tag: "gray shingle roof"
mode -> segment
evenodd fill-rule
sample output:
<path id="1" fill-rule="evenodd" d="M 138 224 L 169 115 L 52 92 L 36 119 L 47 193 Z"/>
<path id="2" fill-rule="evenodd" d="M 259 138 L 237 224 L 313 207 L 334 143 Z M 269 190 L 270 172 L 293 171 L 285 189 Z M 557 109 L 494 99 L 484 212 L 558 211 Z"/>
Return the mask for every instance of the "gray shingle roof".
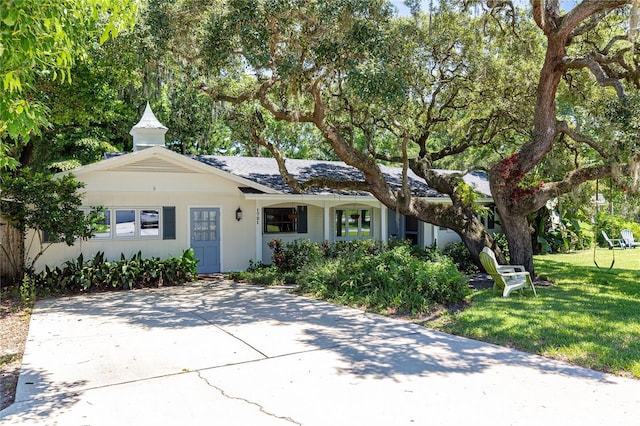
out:
<path id="1" fill-rule="evenodd" d="M 280 174 L 275 158 L 192 155 L 191 158 L 219 169 L 286 194 L 293 194 L 294 192 L 285 182 Z M 300 182 L 317 177 L 337 179 L 362 181 L 365 177 L 361 171 L 342 162 L 334 161 L 287 159 L 285 163 L 290 174 Z M 427 183 L 409 170 L 408 177 L 410 186 L 415 197 L 447 197 L 425 184 Z M 486 174 L 481 172 L 474 172 L 465 176 L 465 181 L 483 195 L 489 196 L 490 192 Z M 402 180 L 402 169 L 382 166 L 381 170 L 390 186 L 394 189 L 400 189 Z M 339 191 L 323 188 L 310 189 L 309 194 L 332 194 L 353 195 L 354 191 Z M 440 170 L 441 173 L 453 173 L 453 171 Z"/>
<path id="2" fill-rule="evenodd" d="M 276 160 L 272 158 L 199 155 L 188 155 L 188 157 L 221 170 L 275 190 L 285 194 L 291 194 L 295 193 L 285 182 L 279 172 Z M 286 159 L 286 165 L 288 170 L 298 181 L 302 182 L 315 177 L 362 181 L 364 177 L 361 171 L 342 162 L 333 161 Z M 448 197 L 427 185 L 421 178 L 409 170 L 408 177 L 413 196 L 433 198 Z M 464 176 L 464 180 L 483 196 L 490 197 L 490 190 L 486 172 L 473 172 Z M 401 188 L 402 176 L 402 169 L 382 165 L 381 169 L 392 189 L 396 190 Z M 341 191 L 324 188 L 311 189 L 308 193 L 318 195 L 338 194 L 343 195 L 355 195 L 355 191 Z M 117 157 L 125 153 L 106 153 L 105 158 Z M 240 189 L 246 193 L 255 193 L 255 191 L 244 187 Z M 445 174 L 456 172 L 449 170 L 438 170 L 438 172 Z M 361 191 L 360 195 L 370 195 Z"/>

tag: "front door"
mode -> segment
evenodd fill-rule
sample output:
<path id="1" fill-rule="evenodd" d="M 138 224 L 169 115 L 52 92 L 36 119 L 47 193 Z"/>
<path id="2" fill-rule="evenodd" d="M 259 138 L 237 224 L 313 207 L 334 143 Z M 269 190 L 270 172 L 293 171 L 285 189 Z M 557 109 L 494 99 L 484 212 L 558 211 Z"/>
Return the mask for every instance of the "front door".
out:
<path id="1" fill-rule="evenodd" d="M 197 267 L 198 273 L 211 273 L 220 272 L 220 208 L 191 208 L 190 213 L 190 228 L 191 247 L 194 251 L 196 257 L 199 261 Z"/>

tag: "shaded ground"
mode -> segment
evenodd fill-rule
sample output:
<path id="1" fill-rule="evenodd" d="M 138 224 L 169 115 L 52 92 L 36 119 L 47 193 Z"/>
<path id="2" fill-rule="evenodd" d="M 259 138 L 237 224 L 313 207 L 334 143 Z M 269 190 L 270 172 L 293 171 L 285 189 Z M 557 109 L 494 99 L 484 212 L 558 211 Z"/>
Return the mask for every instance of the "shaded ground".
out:
<path id="1" fill-rule="evenodd" d="M 7 298 L 3 297 L 0 301 L 0 411 L 14 402 L 16 387 L 20 371 L 24 349 L 29 327 L 30 311 L 22 306 L 19 298 Z"/>
<path id="2" fill-rule="evenodd" d="M 3 295 L 0 301 L 0 401 L 0 411 L 14 402 L 16 388 L 21 366 L 24 350 L 29 328 L 30 311 L 22 306 L 19 298 L 13 297 L 7 297 Z M 422 322 L 433 319 L 446 310 L 454 312 L 465 308 L 467 302 L 454 306 L 437 308 L 429 314 L 419 318 L 402 318 L 416 322 Z M 474 290 L 492 288 L 493 282 L 487 274 L 478 274 L 470 279 L 469 285 Z M 536 286 L 543 283 L 536 282 Z M 391 315 L 395 317 L 404 317 Z"/>
<path id="3" fill-rule="evenodd" d="M 209 425 L 213 418 L 218 424 L 238 425 L 417 424 L 495 426 L 497 411 L 502 424 L 539 425 L 543 424 L 620 425 L 637 426 L 640 406 L 640 383 L 494 345 L 434 331 L 414 324 L 289 294 L 288 287 L 259 287 L 236 283 L 220 278 L 178 287 L 41 300 L 32 318 L 15 403 L 1 413 L 3 425 L 59 425 L 170 424 Z"/>

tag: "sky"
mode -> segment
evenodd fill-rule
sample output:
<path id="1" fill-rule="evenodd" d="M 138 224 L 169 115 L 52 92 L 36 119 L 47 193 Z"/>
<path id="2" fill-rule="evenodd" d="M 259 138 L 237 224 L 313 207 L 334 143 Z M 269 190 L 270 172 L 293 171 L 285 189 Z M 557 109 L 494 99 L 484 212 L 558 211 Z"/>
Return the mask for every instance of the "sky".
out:
<path id="1" fill-rule="evenodd" d="M 409 11 L 404 4 L 404 0 L 393 0 L 390 2 L 398 8 L 400 15 L 405 16 L 409 16 Z M 570 9 L 581 0 L 561 0 L 561 8 L 566 11 L 570 10 Z M 437 5 L 438 0 L 421 0 L 423 10 L 428 10 L 430 2 L 432 1 L 433 5 Z M 514 4 L 519 5 L 527 6 L 530 4 L 529 0 L 513 0 Z"/>

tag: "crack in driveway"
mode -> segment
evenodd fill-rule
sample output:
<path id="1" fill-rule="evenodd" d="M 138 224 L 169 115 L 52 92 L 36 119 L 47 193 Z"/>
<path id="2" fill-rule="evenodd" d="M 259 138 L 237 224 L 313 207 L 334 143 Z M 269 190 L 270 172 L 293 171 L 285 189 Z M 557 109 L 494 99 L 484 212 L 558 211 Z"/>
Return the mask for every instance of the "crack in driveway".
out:
<path id="1" fill-rule="evenodd" d="M 216 390 L 227 399 L 236 400 L 244 402 L 251 405 L 255 406 L 263 413 L 271 417 L 284 420 L 293 424 L 301 426 L 302 424 L 289 417 L 280 416 L 275 414 L 268 411 L 261 405 L 257 403 L 241 397 L 238 397 L 227 394 L 223 389 L 215 385 L 210 382 L 206 378 L 201 375 L 201 371 L 196 371 L 198 377 L 206 383 L 210 387 Z"/>

